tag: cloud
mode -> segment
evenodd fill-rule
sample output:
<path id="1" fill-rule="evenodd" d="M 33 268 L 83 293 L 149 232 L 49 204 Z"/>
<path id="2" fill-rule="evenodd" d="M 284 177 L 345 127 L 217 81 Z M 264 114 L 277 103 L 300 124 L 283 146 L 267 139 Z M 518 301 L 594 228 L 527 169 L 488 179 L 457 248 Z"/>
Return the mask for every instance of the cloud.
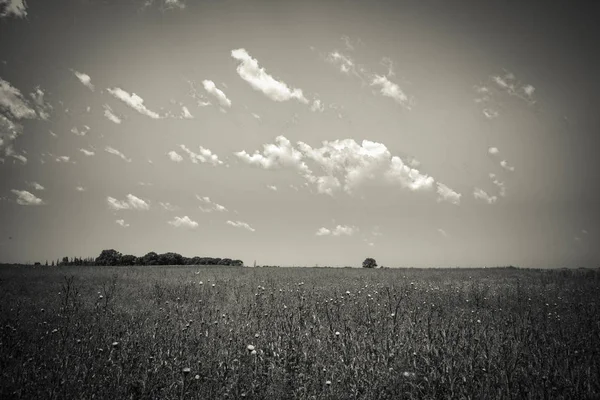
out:
<path id="1" fill-rule="evenodd" d="M 334 236 L 351 236 L 359 231 L 358 227 L 343 225 L 338 225 L 332 230 L 322 227 L 316 232 L 316 236 L 325 236 L 329 235 Z"/>
<path id="2" fill-rule="evenodd" d="M 13 148 L 12 143 L 23 131 L 23 127 L 19 124 L 14 122 L 0 113 L 0 150 L 2 150 L 5 156 L 13 156 L 15 153 Z M 0 158 L 0 163 L 4 160 Z M 0 157 L 2 154 L 0 152 Z"/>
<path id="3" fill-rule="evenodd" d="M 307 105 L 309 101 L 305 98 L 301 89 L 293 88 L 289 88 L 287 84 L 281 81 L 276 80 L 264 70 L 264 68 L 259 67 L 258 61 L 250 56 L 245 49 L 242 48 L 231 51 L 231 56 L 240 62 L 237 68 L 237 72 L 241 78 L 250 84 L 253 89 L 261 92 L 273 101 L 281 102 L 295 99 Z"/>
<path id="4" fill-rule="evenodd" d="M 462 195 L 454 191 L 447 186 L 437 181 L 437 186 L 438 202 L 443 201 L 447 201 L 453 204 L 458 205 L 460 204 L 460 199 Z"/>
<path id="5" fill-rule="evenodd" d="M 13 16 L 17 18 L 24 18 L 28 15 L 26 10 L 27 6 L 25 0 L 0 0 L 0 10 L 2 10 L 0 13 L 0 18 L 8 17 L 9 16 Z"/>
<path id="6" fill-rule="evenodd" d="M 79 149 L 84 155 L 89 156 L 94 156 L 96 152 L 88 150 L 81 148 Z"/>
<path id="7" fill-rule="evenodd" d="M 494 155 L 500 154 L 499 153 L 499 149 L 496 147 L 490 147 L 488 150 L 489 154 Z"/>
<path id="8" fill-rule="evenodd" d="M 196 194 L 196 198 L 202 203 L 204 204 L 199 207 L 200 208 L 202 212 L 207 212 L 207 213 L 215 211 L 220 212 L 226 212 L 227 208 L 217 203 L 212 202 L 209 197 L 202 197 Z"/>
<path id="9" fill-rule="evenodd" d="M 107 201 L 110 208 L 114 210 L 130 210 L 128 209 L 137 210 L 149 210 L 150 208 L 149 204 L 145 201 L 131 194 L 126 195 L 126 200 L 121 201 L 116 199 L 112 197 L 107 197 Z"/>
<path id="10" fill-rule="evenodd" d="M 321 227 L 316 233 L 317 236 L 324 236 L 332 234 L 330 233 L 332 232 L 328 229 L 324 227 Z"/>
<path id="11" fill-rule="evenodd" d="M 26 206 L 35 205 L 43 205 L 44 203 L 41 199 L 36 197 L 36 196 L 29 192 L 24 190 L 14 190 L 14 189 L 10 191 L 13 193 L 17 196 L 17 204 Z"/>
<path id="12" fill-rule="evenodd" d="M 341 72 L 348 75 L 353 74 L 359 76 L 358 72 L 356 70 L 355 63 L 350 57 L 343 54 L 337 51 L 333 51 L 326 57 L 326 61 L 332 64 L 337 66 Z"/>
<path id="13" fill-rule="evenodd" d="M 36 118 L 37 115 L 34 109 L 30 107 L 27 101 L 19 90 L 14 87 L 8 82 L 0 78 L 0 110 L 3 110 L 11 114 L 15 119 L 31 119 Z"/>
<path id="14" fill-rule="evenodd" d="M 23 164 L 26 164 L 28 160 L 27 159 L 26 157 L 20 154 L 12 153 L 13 152 L 9 150 L 7 155 L 8 155 L 18 160 Z"/>
<path id="15" fill-rule="evenodd" d="M 154 119 L 162 118 L 157 113 L 150 110 L 146 108 L 144 104 L 144 100 L 139 96 L 134 93 L 130 94 L 124 90 L 120 88 L 116 88 L 110 89 L 109 87 L 108 92 L 110 93 L 115 97 L 122 101 L 130 107 L 134 109 L 140 113 Z"/>
<path id="16" fill-rule="evenodd" d="M 588 231 L 584 229 L 581 231 L 582 233 L 587 235 L 588 233 Z"/>
<path id="17" fill-rule="evenodd" d="M 104 115 L 107 119 L 116 124 L 121 124 L 122 120 L 114 113 L 111 107 L 107 104 L 105 104 L 104 107 Z"/>
<path id="18" fill-rule="evenodd" d="M 487 108 L 483 110 L 483 112 L 486 117 L 486 118 L 491 119 L 497 118 L 499 115 L 499 113 L 495 110 Z"/>
<path id="19" fill-rule="evenodd" d="M 170 151 L 168 154 L 168 155 L 172 162 L 173 161 L 178 163 L 183 161 L 183 157 L 176 152 L 174 151 Z"/>
<path id="20" fill-rule="evenodd" d="M 119 219 L 115 221 L 116 223 L 117 224 L 123 227 L 125 227 L 125 228 L 130 226 L 130 225 L 126 223 L 124 219 Z"/>
<path id="21" fill-rule="evenodd" d="M 253 228 L 248 224 L 244 222 L 240 221 L 233 221 L 229 220 L 225 222 L 227 224 L 237 228 L 242 228 L 247 230 L 251 232 L 255 232 L 255 229 Z"/>
<path id="22" fill-rule="evenodd" d="M 506 188 L 504 182 L 500 181 L 497 179 L 495 174 L 494 173 L 490 173 L 489 176 L 493 183 L 497 186 L 499 190 L 499 194 L 501 197 L 505 197 L 506 195 Z"/>
<path id="23" fill-rule="evenodd" d="M 159 205 L 164 209 L 167 211 L 175 211 L 176 209 L 177 208 L 170 203 L 168 202 L 159 202 Z"/>
<path id="24" fill-rule="evenodd" d="M 70 161 L 70 157 L 68 156 L 57 156 L 55 159 L 56 162 L 61 163 L 68 163 Z"/>
<path id="25" fill-rule="evenodd" d="M 80 192 L 84 192 L 85 190 L 86 189 L 82 186 L 77 186 L 76 189 L 76 191 Z"/>
<path id="26" fill-rule="evenodd" d="M 305 174 L 311 174 L 306 164 L 302 161 L 303 157 L 302 153 L 294 148 L 290 141 L 282 135 L 275 138 L 276 144 L 267 144 L 263 145 L 263 152 L 262 154 L 257 151 L 251 155 L 244 151 L 233 153 L 243 161 L 249 164 L 261 167 L 265 169 L 277 169 L 282 167 L 293 168 Z"/>
<path id="27" fill-rule="evenodd" d="M 506 71 L 503 76 L 497 75 L 491 76 L 491 80 L 496 86 L 500 90 L 512 96 L 517 97 L 531 105 L 537 101 L 534 97 L 536 89 L 532 84 L 521 84 L 516 78 L 514 74 Z"/>
<path id="28" fill-rule="evenodd" d="M 183 106 L 182 109 L 182 118 L 185 119 L 193 119 L 194 117 L 190 112 L 187 107 Z"/>
<path id="29" fill-rule="evenodd" d="M 476 199 L 481 199 L 485 201 L 489 204 L 493 204 L 497 201 L 497 197 L 488 195 L 485 191 L 479 188 L 475 188 L 473 194 Z"/>
<path id="30" fill-rule="evenodd" d="M 320 100 L 319 99 L 315 99 L 312 104 L 310 108 L 312 112 L 323 112 L 324 110 L 324 106 Z"/>
<path id="31" fill-rule="evenodd" d="M 94 91 L 95 87 L 94 86 L 91 82 L 91 77 L 88 75 L 84 73 L 79 72 L 75 70 L 72 70 L 72 71 L 82 84 L 87 87 L 92 91 Z"/>
<path id="32" fill-rule="evenodd" d="M 32 187 L 36 190 L 41 191 L 45 190 L 44 186 L 36 182 L 31 182 L 30 185 Z"/>
<path id="33" fill-rule="evenodd" d="M 213 81 L 209 80 L 203 80 L 203 85 L 205 90 L 210 94 L 216 98 L 223 107 L 231 107 L 232 103 L 227 97 L 224 92 L 217 88 Z"/>
<path id="34" fill-rule="evenodd" d="M 176 215 L 172 221 L 168 221 L 168 224 L 177 227 L 194 229 L 198 227 L 199 224 L 195 221 L 191 220 L 188 216 L 178 217 Z"/>
<path id="35" fill-rule="evenodd" d="M 349 51 L 354 51 L 354 47 L 351 43 L 350 39 L 347 35 L 343 35 L 341 38 L 342 42 L 343 40 L 346 47 Z"/>
<path id="36" fill-rule="evenodd" d="M 180 0 L 164 0 L 164 6 L 166 10 L 171 9 L 185 9 L 186 7 L 184 1 Z"/>
<path id="37" fill-rule="evenodd" d="M 272 185 L 267 185 L 267 188 L 273 191 L 277 191 L 279 189 L 276 186 Z"/>
<path id="38" fill-rule="evenodd" d="M 126 157 L 123 153 L 113 147 L 107 146 L 105 148 L 105 151 L 109 153 L 117 156 L 127 162 L 131 162 L 132 161 L 131 159 Z"/>
<path id="39" fill-rule="evenodd" d="M 39 87 L 36 87 L 34 92 L 30 93 L 30 97 L 32 98 L 35 105 L 37 109 L 39 117 L 44 120 L 48 120 L 50 116 L 50 111 L 54 108 L 44 100 L 45 92 Z"/>
<path id="40" fill-rule="evenodd" d="M 514 172 L 515 168 L 512 166 L 510 166 L 506 160 L 502 160 L 500 163 L 501 166 L 505 169 L 509 171 Z"/>
<path id="41" fill-rule="evenodd" d="M 219 159 L 217 155 L 212 153 L 212 151 L 201 146 L 199 147 L 200 151 L 198 154 L 188 149 L 185 145 L 181 144 L 180 148 L 189 155 L 191 161 L 195 164 L 199 162 L 202 163 L 208 163 L 214 166 L 223 164 L 223 162 Z"/>
<path id="42" fill-rule="evenodd" d="M 371 86 L 379 86 L 381 89 L 380 93 L 384 96 L 389 97 L 393 99 L 398 103 L 408 109 L 410 109 L 410 100 L 397 84 L 390 81 L 388 79 L 386 76 L 376 75 L 371 82 Z"/>
<path id="43" fill-rule="evenodd" d="M 91 128 L 89 126 L 85 125 L 84 125 L 82 129 L 80 131 L 77 127 L 73 127 L 71 130 L 71 132 L 78 136 L 84 136 L 88 133 Z"/>
<path id="44" fill-rule="evenodd" d="M 405 164 L 398 156 L 392 156 L 386 146 L 380 143 L 363 140 L 361 144 L 352 139 L 347 139 L 323 142 L 321 148 L 314 148 L 303 142 L 298 142 L 296 149 L 285 136 L 277 136 L 275 144 L 264 144 L 262 153 L 257 151 L 252 155 L 244 151 L 233 153 L 240 159 L 246 163 L 266 169 L 274 169 L 287 168 L 295 170 L 305 178 L 309 184 L 315 185 L 320 193 L 331 195 L 341 189 L 352 195 L 358 187 L 371 180 L 379 181 L 387 184 L 396 185 L 415 191 L 432 189 L 434 179 Z M 305 161 L 313 161 L 324 174 L 315 176 Z"/>
<path id="45" fill-rule="evenodd" d="M 437 230 L 442 236 L 446 237 L 448 236 L 445 230 L 441 228 L 438 228 Z"/>

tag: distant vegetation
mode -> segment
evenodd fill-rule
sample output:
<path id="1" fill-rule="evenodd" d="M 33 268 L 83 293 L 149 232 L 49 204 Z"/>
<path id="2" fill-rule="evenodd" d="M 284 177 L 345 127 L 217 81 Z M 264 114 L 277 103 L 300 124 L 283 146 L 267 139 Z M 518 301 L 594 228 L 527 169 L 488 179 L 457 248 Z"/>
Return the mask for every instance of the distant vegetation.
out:
<path id="1" fill-rule="evenodd" d="M 70 266 L 132 266 L 136 265 L 141 266 L 164 265 L 212 265 L 235 266 L 244 266 L 243 260 L 226 258 L 201 257 L 197 256 L 193 257 L 185 257 L 177 253 L 169 252 L 161 254 L 154 252 L 150 252 L 143 256 L 139 257 L 133 255 L 123 254 L 113 249 L 108 250 L 103 250 L 98 257 L 94 258 L 63 257 L 62 260 L 53 261 L 49 264 L 47 260 L 45 265 Z M 39 262 L 34 265 L 41 265 Z"/>

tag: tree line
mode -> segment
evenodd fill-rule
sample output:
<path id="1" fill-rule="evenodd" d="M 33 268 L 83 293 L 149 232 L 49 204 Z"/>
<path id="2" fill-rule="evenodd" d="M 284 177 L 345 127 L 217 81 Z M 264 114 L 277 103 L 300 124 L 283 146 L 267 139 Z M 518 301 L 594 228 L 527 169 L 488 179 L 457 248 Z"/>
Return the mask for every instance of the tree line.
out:
<path id="1" fill-rule="evenodd" d="M 108 249 L 101 252 L 99 256 L 95 258 L 91 257 L 84 258 L 74 257 L 64 257 L 51 262 L 50 265 L 47 260 L 45 265 L 58 266 L 132 266 L 137 265 L 141 266 L 162 265 L 212 265 L 235 266 L 244 266 L 243 260 L 226 258 L 201 257 L 197 256 L 193 257 L 186 257 L 174 252 L 170 252 L 159 254 L 155 252 L 150 252 L 140 257 L 128 254 L 123 254 L 113 249 Z M 34 264 L 41 265 L 39 262 Z"/>

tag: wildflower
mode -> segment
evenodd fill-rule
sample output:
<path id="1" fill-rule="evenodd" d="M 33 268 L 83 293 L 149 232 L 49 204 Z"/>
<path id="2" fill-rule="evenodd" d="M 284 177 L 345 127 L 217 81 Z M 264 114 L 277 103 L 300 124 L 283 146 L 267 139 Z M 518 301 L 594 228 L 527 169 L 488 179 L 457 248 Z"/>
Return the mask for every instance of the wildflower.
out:
<path id="1" fill-rule="evenodd" d="M 255 335 L 255 338 L 259 338 L 260 336 L 257 332 Z"/>
<path id="2" fill-rule="evenodd" d="M 332 385 L 331 384 L 331 381 L 329 380 L 328 380 L 324 383 L 328 386 Z"/>
<path id="3" fill-rule="evenodd" d="M 337 332 L 336 330 L 335 335 L 339 337 L 340 336 L 340 332 L 338 330 Z"/>
<path id="4" fill-rule="evenodd" d="M 116 341 L 112 343 L 112 345 L 115 349 L 117 347 L 119 343 Z"/>
<path id="5" fill-rule="evenodd" d="M 199 285 L 203 285 L 203 281 L 199 281 Z"/>
<path id="6" fill-rule="evenodd" d="M 199 380 L 200 379 L 200 375 L 198 374 L 196 374 L 195 377 L 196 380 Z"/>
<path id="7" fill-rule="evenodd" d="M 189 367 L 185 367 L 184 369 L 183 367 L 182 373 L 186 375 L 190 373 L 190 371 L 191 371 Z"/>
<path id="8" fill-rule="evenodd" d="M 255 351 L 255 346 L 251 344 L 250 343 L 247 347 L 247 350 L 251 352 L 254 351 Z"/>
<path id="9" fill-rule="evenodd" d="M 100 294 L 99 299 L 103 299 L 103 295 L 101 295 Z"/>
<path id="10" fill-rule="evenodd" d="M 404 371 L 402 375 L 406 378 L 411 378 L 415 377 L 416 374 L 413 372 Z"/>
<path id="11" fill-rule="evenodd" d="M 213 282 L 212 287 L 218 286 L 217 285 L 216 286 Z"/>
<path id="12" fill-rule="evenodd" d="M 477 319 L 477 323 L 479 323 L 480 325 L 481 321 L 480 319 L 479 319 Z"/>
<path id="13" fill-rule="evenodd" d="M 249 353 L 252 355 L 256 355 L 257 354 L 256 350 L 253 350 Z"/>

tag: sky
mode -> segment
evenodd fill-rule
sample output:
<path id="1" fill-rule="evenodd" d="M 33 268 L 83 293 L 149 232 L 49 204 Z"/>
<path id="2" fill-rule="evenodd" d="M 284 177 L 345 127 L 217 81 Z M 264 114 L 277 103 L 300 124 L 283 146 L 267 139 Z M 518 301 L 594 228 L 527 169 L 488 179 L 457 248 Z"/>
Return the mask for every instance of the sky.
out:
<path id="1" fill-rule="evenodd" d="M 151 251 L 239 259 L 250 265 L 357 266 L 368 256 L 389 267 L 595 267 L 599 265 L 600 189 L 598 151 L 600 84 L 598 78 L 600 33 L 593 2 L 478 1 L 236 0 L 72 1 L 0 0 L 0 262 L 28 262 L 97 255 L 105 248 L 139 256 Z"/>

